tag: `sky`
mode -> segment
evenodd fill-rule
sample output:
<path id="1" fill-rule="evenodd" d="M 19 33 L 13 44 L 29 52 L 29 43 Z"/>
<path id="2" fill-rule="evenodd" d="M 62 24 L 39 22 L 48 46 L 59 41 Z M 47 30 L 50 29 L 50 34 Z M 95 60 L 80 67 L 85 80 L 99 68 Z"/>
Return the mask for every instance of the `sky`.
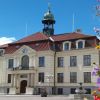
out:
<path id="1" fill-rule="evenodd" d="M 54 26 L 55 32 L 55 34 L 60 34 L 67 33 L 75 31 L 77 29 L 81 29 L 82 31 L 82 33 L 90 35 L 96 35 L 96 34 L 93 29 L 94 27 L 98 27 L 99 29 L 100 23 L 100 18 L 96 16 L 96 13 L 95 6 L 100 4 L 100 2 L 98 2 L 95 0 L 0 0 L 0 43 L 10 42 L 21 39 L 22 38 L 35 33 L 38 32 L 42 32 L 43 26 L 41 21 L 42 21 L 44 14 L 48 9 L 48 3 L 50 3 L 51 7 L 51 11 L 54 15 L 56 22 Z M 74 20 L 74 25 L 73 24 L 73 18 Z M 73 25 L 74 27 L 74 30 L 73 29 Z"/>

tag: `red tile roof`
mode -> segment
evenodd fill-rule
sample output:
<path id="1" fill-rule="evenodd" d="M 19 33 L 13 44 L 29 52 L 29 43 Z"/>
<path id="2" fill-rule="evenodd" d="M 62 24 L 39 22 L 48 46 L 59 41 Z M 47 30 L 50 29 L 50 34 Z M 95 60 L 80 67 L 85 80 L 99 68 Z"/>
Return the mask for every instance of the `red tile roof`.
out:
<path id="1" fill-rule="evenodd" d="M 43 42 L 34 44 L 32 44 L 28 45 L 28 46 L 37 51 L 42 51 L 51 49 L 50 48 L 50 46 L 48 41 Z"/>
<path id="2" fill-rule="evenodd" d="M 79 33 L 76 32 L 72 33 L 68 33 L 59 35 L 55 35 L 51 37 L 56 41 L 62 41 L 67 40 L 78 39 L 82 38 L 91 37 L 90 35 L 86 35 Z"/>
<path id="3" fill-rule="evenodd" d="M 15 46 L 17 45 L 11 45 L 5 49 L 5 54 L 12 54 L 13 53 L 24 45 L 26 45 L 33 49 L 37 51 L 42 51 L 51 49 L 50 48 L 50 46 L 48 41 L 44 41 L 44 42 L 37 43 L 33 43 L 33 42 L 29 44 L 25 44 L 21 45 L 17 46 L 19 45 Z"/>
<path id="4" fill-rule="evenodd" d="M 0 48 L 4 48 L 8 47 L 8 44 L 3 44 L 5 45 L 0 45 Z"/>
<path id="5" fill-rule="evenodd" d="M 60 34 L 51 36 L 54 40 L 55 41 L 62 41 L 66 40 L 77 39 L 81 38 L 92 37 L 90 35 L 86 35 L 79 33 L 75 32 L 73 33 L 69 33 L 58 35 Z M 15 42 L 14 41 L 14 45 L 16 43 L 22 43 L 35 41 L 48 40 L 49 38 L 49 37 L 42 33 L 38 32 L 34 34 L 33 34 L 22 39 Z M 13 43 L 12 42 L 12 44 L 13 44 Z"/>
<path id="6" fill-rule="evenodd" d="M 27 42 L 36 41 L 47 40 L 49 38 L 47 36 L 42 33 L 38 32 L 34 34 L 33 34 L 22 39 L 15 42 L 13 43 L 22 43 Z"/>
<path id="7" fill-rule="evenodd" d="M 5 53 L 7 54 L 11 54 L 15 52 L 17 50 L 24 45 L 26 45 L 37 51 L 51 50 L 49 49 L 53 47 L 48 43 L 52 43 L 48 40 L 50 40 L 48 36 L 47 36 L 42 33 L 38 33 L 40 32 L 33 34 L 18 41 L 10 44 L 9 43 L 8 47 L 5 48 Z M 60 41 L 63 41 L 75 39 L 79 39 L 91 37 L 95 37 L 94 36 L 86 35 L 79 33 L 74 33 L 76 32 L 72 33 L 68 33 L 60 35 L 58 34 L 59 35 L 55 35 L 51 36 L 52 39 L 57 42 L 57 40 L 60 44 L 56 47 L 59 48 L 56 50 L 61 50 L 62 46 L 62 42 Z"/>
<path id="8" fill-rule="evenodd" d="M 15 52 L 18 48 L 15 47 L 17 46 L 10 46 L 5 49 L 5 54 L 11 54 Z"/>

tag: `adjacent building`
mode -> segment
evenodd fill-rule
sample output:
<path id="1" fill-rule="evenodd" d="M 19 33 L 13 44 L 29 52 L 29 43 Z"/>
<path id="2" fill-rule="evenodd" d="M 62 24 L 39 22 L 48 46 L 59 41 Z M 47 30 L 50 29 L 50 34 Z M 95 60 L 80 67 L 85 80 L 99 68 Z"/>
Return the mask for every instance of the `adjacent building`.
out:
<path id="1" fill-rule="evenodd" d="M 44 15 L 42 22 L 44 24 L 43 31 L 44 32 L 38 32 L 24 38 L 15 42 L 5 45 L 1 46 L 0 49 L 0 92 L 2 93 L 15 94 L 38 94 L 42 91 L 40 90 L 44 88 L 47 90 L 48 94 L 73 94 L 75 93 L 75 89 L 78 88 L 79 84 L 78 83 L 82 82 L 84 87 L 87 91 L 87 93 L 90 93 L 92 89 L 94 89 L 96 85 L 95 80 L 91 75 L 92 67 L 93 69 L 92 63 L 95 62 L 100 65 L 100 57 L 99 50 L 95 49 L 95 47 L 98 43 L 99 42 L 96 36 L 92 36 L 84 34 L 78 29 L 77 31 L 69 33 L 59 34 L 54 34 L 54 28 L 55 20 L 53 14 L 52 14 L 50 9 L 48 9 L 48 10 Z"/>

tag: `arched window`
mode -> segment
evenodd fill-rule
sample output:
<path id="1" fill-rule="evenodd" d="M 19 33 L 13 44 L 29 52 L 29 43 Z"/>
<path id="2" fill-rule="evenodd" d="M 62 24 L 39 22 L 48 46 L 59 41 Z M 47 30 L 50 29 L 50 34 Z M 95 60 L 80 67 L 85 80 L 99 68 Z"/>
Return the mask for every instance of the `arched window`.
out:
<path id="1" fill-rule="evenodd" d="M 80 48 L 78 49 L 83 48 L 83 41 L 79 41 L 78 44 L 78 48 Z"/>
<path id="2" fill-rule="evenodd" d="M 29 56 L 25 55 L 24 55 L 21 60 L 21 63 L 22 69 L 29 69 Z"/>
<path id="3" fill-rule="evenodd" d="M 63 43 L 63 50 L 65 51 L 70 50 L 71 46 L 71 42 L 69 41 L 67 41 Z"/>
<path id="4" fill-rule="evenodd" d="M 64 50 L 66 50 L 64 51 L 69 50 L 69 43 L 65 43 L 64 46 Z"/>
<path id="5" fill-rule="evenodd" d="M 85 47 L 85 40 L 79 39 L 81 40 L 77 40 L 76 43 L 76 49 L 86 48 Z"/>

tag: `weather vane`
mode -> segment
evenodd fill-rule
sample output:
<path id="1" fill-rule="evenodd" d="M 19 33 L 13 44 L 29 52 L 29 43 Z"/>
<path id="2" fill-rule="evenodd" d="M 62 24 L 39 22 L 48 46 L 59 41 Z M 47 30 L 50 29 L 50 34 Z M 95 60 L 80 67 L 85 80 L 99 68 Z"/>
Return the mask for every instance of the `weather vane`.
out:
<path id="1" fill-rule="evenodd" d="M 51 8 L 51 5 L 49 1 L 48 3 L 48 8 L 49 12 Z"/>

